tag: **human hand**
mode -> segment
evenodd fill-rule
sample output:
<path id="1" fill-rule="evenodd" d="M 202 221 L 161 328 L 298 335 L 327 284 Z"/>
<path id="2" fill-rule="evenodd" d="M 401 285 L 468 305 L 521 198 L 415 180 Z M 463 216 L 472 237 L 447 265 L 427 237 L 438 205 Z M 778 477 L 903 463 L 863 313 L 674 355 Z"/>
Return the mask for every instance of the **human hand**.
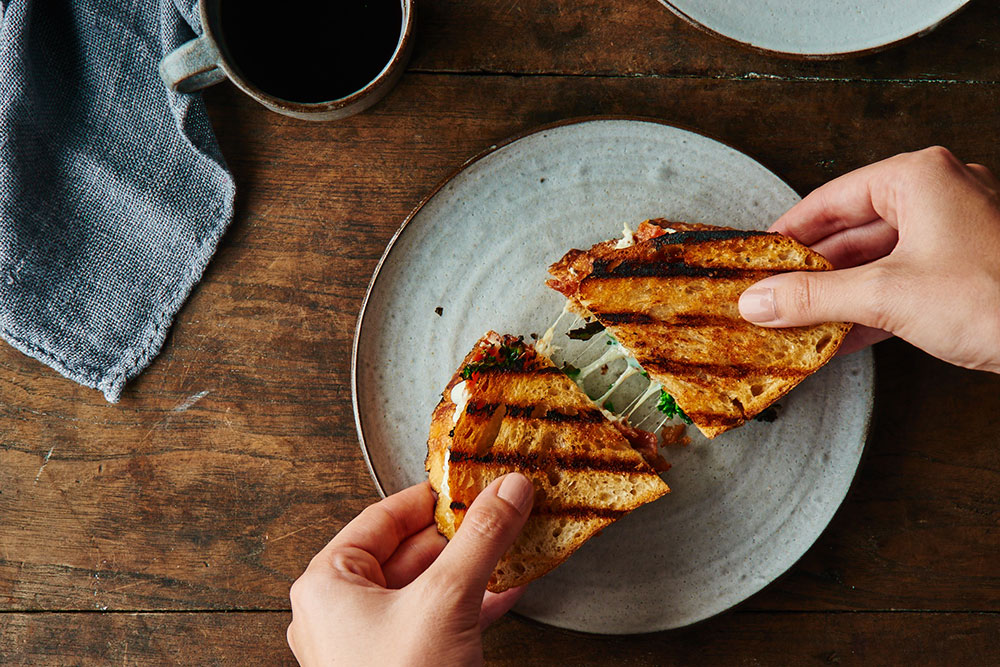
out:
<path id="1" fill-rule="evenodd" d="M 291 587 L 292 620 L 286 638 L 301 665 L 370 665 L 477 664 L 482 662 L 481 631 L 510 608 L 524 589 L 511 589 L 499 594 L 486 592 L 487 583 L 501 555 L 511 546 L 525 523 L 533 502 L 533 486 L 523 475 L 512 473 L 494 481 L 475 498 L 454 538 L 449 543 L 437 531 L 433 516 L 435 498 L 429 483 L 418 484 L 370 506 L 348 524 L 312 560 L 304 573 Z"/>
<path id="2" fill-rule="evenodd" d="M 963 164 L 944 148 L 936 147 L 896 156 L 846 174 L 815 190 L 776 221 L 770 229 L 791 237 L 827 256 L 836 270 L 828 272 L 799 272 L 772 276 L 754 285 L 740 296 L 740 313 L 749 321 L 768 327 L 802 326 L 829 321 L 857 322 L 841 349 L 846 353 L 894 335 L 952 364 L 1000 373 L 1000 183 L 983 165 Z"/>

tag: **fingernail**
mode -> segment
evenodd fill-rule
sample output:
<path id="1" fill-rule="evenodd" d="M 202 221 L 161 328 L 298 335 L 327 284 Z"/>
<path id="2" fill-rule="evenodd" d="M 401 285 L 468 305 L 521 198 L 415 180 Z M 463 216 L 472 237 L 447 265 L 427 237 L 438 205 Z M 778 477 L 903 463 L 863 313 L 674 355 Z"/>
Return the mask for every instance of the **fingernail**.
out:
<path id="1" fill-rule="evenodd" d="M 755 323 L 765 323 L 775 321 L 777 317 L 775 305 L 774 292 L 772 288 L 754 287 L 745 291 L 740 297 L 738 305 L 741 316 L 748 321 Z"/>
<path id="2" fill-rule="evenodd" d="M 510 473 L 503 480 L 497 492 L 497 496 L 512 505 L 519 513 L 523 514 L 530 508 L 533 497 L 533 485 L 527 478 L 519 473 Z"/>

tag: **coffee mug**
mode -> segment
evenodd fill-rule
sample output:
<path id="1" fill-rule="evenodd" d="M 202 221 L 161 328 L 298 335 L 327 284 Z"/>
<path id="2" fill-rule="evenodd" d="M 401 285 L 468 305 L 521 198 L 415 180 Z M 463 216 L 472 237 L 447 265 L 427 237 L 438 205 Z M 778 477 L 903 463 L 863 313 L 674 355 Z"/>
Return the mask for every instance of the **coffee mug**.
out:
<path id="1" fill-rule="evenodd" d="M 200 0 L 200 12 L 203 34 L 164 56 L 159 67 L 161 78 L 171 90 L 186 93 L 206 88 L 227 78 L 258 102 L 279 113 L 306 120 L 336 120 L 363 111 L 384 97 L 402 75 L 412 49 L 414 21 L 413 0 L 256 0 Z"/>

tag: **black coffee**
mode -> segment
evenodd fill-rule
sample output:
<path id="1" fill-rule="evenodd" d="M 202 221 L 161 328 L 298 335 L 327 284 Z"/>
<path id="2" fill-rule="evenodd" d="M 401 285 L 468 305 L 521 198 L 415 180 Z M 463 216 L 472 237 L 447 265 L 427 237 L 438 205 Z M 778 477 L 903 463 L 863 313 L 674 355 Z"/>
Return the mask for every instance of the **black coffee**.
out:
<path id="1" fill-rule="evenodd" d="M 290 101 L 307 103 L 328 101 L 344 97 L 362 88 L 374 79 L 390 60 L 400 39 L 402 20 L 401 0 L 224 0 L 220 4 L 221 46 L 229 60 L 244 78 L 266 93 Z"/>

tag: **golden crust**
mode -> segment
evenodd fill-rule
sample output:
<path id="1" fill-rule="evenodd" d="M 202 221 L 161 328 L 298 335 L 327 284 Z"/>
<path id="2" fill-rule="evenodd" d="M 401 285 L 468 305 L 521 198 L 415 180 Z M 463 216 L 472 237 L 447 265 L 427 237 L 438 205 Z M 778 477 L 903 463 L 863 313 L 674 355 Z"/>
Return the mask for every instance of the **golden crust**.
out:
<path id="1" fill-rule="evenodd" d="M 541 355 L 525 368 L 482 372 L 468 385 L 469 403 L 456 424 L 451 389 L 462 381 L 461 370 L 472 361 L 474 352 L 497 337 L 491 332 L 482 338 L 454 375 L 432 415 L 426 462 L 432 487 L 439 493 L 435 516 L 440 532 L 451 539 L 460 525 L 466 511 L 480 491 L 501 475 L 516 471 L 528 476 L 535 488 L 535 503 L 522 534 L 501 560 L 488 586 L 496 593 L 529 582 L 560 564 L 590 537 L 640 505 L 666 493 L 670 490 L 643 458 L 573 382 Z"/>
<path id="2" fill-rule="evenodd" d="M 829 270 L 833 267 L 821 255 L 787 237 L 771 233 L 745 232 L 728 228 L 653 220 L 641 224 L 636 238 L 645 239 L 626 249 L 609 248 L 606 241 L 588 251 L 572 250 L 550 268 L 550 286 L 564 294 L 572 303 L 591 312 L 633 355 L 654 380 L 658 381 L 707 437 L 712 438 L 753 418 L 832 358 L 852 325 L 844 323 L 828 323 L 810 327 L 779 329 L 759 327 L 743 320 L 738 311 L 739 294 L 757 281 L 780 272 Z"/>

